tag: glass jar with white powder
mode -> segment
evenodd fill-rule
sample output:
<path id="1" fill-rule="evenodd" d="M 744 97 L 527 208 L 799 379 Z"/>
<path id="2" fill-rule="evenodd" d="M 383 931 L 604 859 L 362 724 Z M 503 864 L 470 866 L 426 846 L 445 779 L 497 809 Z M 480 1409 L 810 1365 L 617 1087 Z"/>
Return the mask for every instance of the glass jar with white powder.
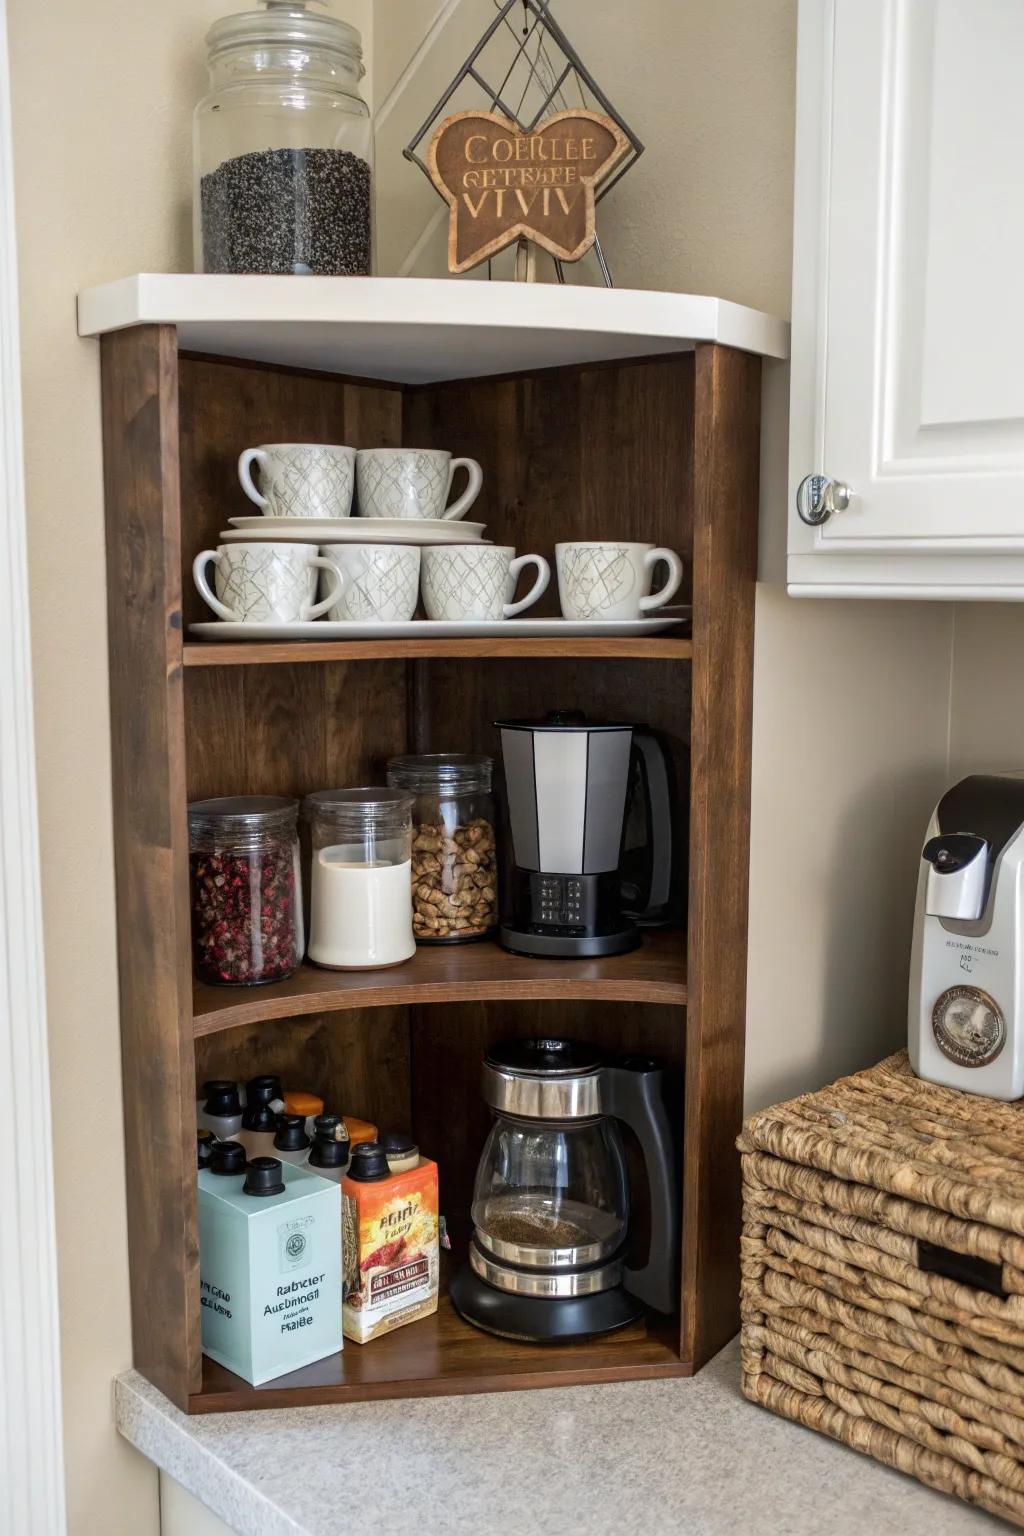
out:
<path id="1" fill-rule="evenodd" d="M 307 796 L 303 807 L 311 832 L 311 899 L 309 961 L 331 969 L 366 969 L 396 965 L 415 953 L 412 919 L 411 858 L 413 796 L 393 788 L 361 787 L 317 792 Z"/>

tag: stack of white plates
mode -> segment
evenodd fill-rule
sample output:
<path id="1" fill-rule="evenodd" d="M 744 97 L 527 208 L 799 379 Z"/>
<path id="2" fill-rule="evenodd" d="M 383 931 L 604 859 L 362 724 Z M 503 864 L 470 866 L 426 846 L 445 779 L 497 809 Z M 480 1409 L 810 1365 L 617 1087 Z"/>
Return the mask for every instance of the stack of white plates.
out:
<path id="1" fill-rule="evenodd" d="M 352 517 L 331 519 L 280 518 L 238 516 L 229 518 L 230 527 L 219 535 L 220 542 L 294 542 L 327 545 L 335 543 L 388 543 L 418 546 L 491 542 L 481 539 L 486 525 L 462 520 Z"/>

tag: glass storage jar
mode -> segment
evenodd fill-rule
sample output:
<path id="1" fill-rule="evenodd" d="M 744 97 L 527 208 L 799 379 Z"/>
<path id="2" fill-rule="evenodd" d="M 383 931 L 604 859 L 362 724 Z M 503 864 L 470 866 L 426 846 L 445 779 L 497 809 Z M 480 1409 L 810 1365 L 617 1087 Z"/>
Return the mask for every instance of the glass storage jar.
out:
<path id="1" fill-rule="evenodd" d="M 413 928 L 418 943 L 456 943 L 483 938 L 495 928 L 498 912 L 495 813 L 492 791 L 493 759 L 478 755 L 451 753 L 408 755 L 391 758 L 387 765 L 388 784 L 414 794 L 412 858 Z"/>
<path id="2" fill-rule="evenodd" d="M 188 806 L 193 942 L 196 974 L 201 981 L 225 985 L 253 985 L 280 980 L 292 974 L 301 962 L 304 944 L 297 830 L 298 801 L 282 797 L 237 795 L 194 802 Z"/>
<path id="3" fill-rule="evenodd" d="M 411 888 L 412 797 L 393 788 L 363 787 L 311 793 L 303 804 L 311 832 L 311 904 L 309 960 L 331 969 L 366 969 L 395 965 L 414 955 Z"/>
<path id="4" fill-rule="evenodd" d="M 194 117 L 194 260 L 197 271 L 216 273 L 365 275 L 371 271 L 372 129 L 369 111 L 358 90 L 363 71 L 360 33 L 338 18 L 310 10 L 304 0 L 269 0 L 265 8 L 222 17 L 206 33 L 211 91 L 196 106 Z"/>

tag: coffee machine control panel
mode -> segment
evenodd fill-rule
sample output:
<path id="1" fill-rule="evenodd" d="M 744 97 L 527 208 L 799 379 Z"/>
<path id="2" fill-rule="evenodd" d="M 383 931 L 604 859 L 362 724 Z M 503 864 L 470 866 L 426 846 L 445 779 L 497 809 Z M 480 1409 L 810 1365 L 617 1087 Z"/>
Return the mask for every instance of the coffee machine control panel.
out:
<path id="1" fill-rule="evenodd" d="M 554 875 L 540 871 L 530 875 L 532 919 L 537 926 L 577 929 L 585 929 L 593 925 L 597 914 L 597 898 L 596 883 L 592 877 L 569 875 Z"/>

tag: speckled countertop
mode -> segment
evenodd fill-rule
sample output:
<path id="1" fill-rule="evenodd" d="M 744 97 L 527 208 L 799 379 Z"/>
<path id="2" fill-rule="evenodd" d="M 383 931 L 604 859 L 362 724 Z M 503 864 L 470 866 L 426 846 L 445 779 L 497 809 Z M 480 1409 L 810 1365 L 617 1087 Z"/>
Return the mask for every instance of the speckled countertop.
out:
<path id="1" fill-rule="evenodd" d="M 353 1536 L 362 1531 L 413 1533 L 418 1536 L 670 1536 L 960 1536 L 1008 1533 L 1008 1526 L 745 1401 L 739 1392 L 739 1341 L 734 1341 L 697 1378 L 318 1408 L 186 1417 L 135 1371 L 116 1380 L 117 1425 L 126 1439 L 244 1536 Z"/>

